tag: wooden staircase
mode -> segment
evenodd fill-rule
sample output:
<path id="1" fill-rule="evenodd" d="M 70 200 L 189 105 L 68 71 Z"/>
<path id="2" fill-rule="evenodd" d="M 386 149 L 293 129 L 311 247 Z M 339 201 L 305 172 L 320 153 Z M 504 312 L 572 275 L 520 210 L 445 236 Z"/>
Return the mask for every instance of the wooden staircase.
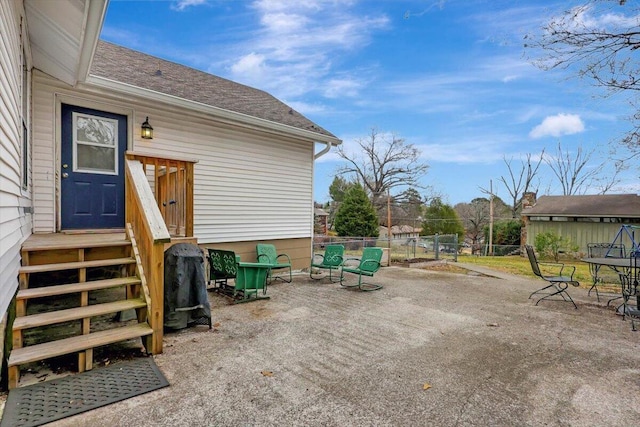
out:
<path id="1" fill-rule="evenodd" d="M 26 364 L 67 354 L 78 353 L 78 372 L 93 369 L 93 348 L 141 337 L 148 352 L 153 332 L 147 317 L 151 311 L 149 295 L 135 238 L 129 225 L 126 239 L 124 233 L 107 234 L 49 235 L 34 235 L 22 246 L 22 266 L 19 272 L 20 286 L 16 299 L 16 318 L 13 324 L 13 349 L 8 359 L 9 375 L 9 388 L 17 387 L 20 376 L 20 366 Z M 135 309 L 136 319 L 128 322 L 105 321 L 105 316 L 114 317 L 119 313 Z M 52 325 L 65 325 L 65 333 L 49 332 L 39 334 L 33 333 L 36 328 L 52 328 Z M 46 343 L 36 339 L 37 335 L 46 336 Z M 97 294 L 101 301 L 92 301 Z"/>

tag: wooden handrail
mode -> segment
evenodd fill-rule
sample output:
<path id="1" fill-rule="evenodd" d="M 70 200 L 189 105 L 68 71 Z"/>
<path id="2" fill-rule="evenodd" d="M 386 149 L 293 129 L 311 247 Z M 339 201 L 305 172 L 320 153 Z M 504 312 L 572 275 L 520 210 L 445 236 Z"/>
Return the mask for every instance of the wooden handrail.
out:
<path id="1" fill-rule="evenodd" d="M 127 177 L 133 191 L 132 196 L 136 199 L 127 201 L 135 201 L 135 206 L 140 208 L 140 212 L 143 216 L 143 224 L 150 236 L 155 241 L 170 242 L 171 237 L 161 214 L 159 210 L 143 169 L 142 165 L 139 161 L 131 160 L 127 160 Z M 134 204 L 126 203 L 127 207 L 133 207 Z"/>
<path id="2" fill-rule="evenodd" d="M 150 308 L 147 314 L 147 319 L 153 331 L 146 350 L 154 354 L 162 353 L 162 346 L 164 319 L 163 305 L 164 297 L 164 244 L 171 241 L 171 237 L 158 207 L 141 162 L 136 160 L 126 159 L 125 164 L 126 178 L 125 182 L 126 196 L 126 223 L 130 225 L 136 240 L 139 255 L 147 285 L 150 302 Z"/>
<path id="3" fill-rule="evenodd" d="M 179 237 L 193 237 L 194 195 L 194 168 L 195 160 L 163 157 L 151 154 L 136 152 L 127 152 L 127 159 L 136 160 L 141 162 L 144 177 L 152 187 L 152 192 L 160 212 L 171 235 Z"/>

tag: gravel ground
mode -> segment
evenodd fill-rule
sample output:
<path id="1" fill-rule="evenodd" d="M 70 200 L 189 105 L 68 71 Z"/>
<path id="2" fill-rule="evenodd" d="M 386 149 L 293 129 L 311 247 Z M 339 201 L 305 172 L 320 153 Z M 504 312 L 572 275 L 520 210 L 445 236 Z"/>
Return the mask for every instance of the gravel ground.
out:
<path id="1" fill-rule="evenodd" d="M 278 283 L 268 288 L 272 299 L 236 305 L 213 293 L 210 297 L 215 328 L 195 327 L 165 335 L 165 352 L 153 358 L 171 383 L 169 387 L 54 423 L 53 426 L 346 426 L 559 426 L 636 426 L 640 417 L 640 332 L 632 332 L 630 324 L 580 288 L 569 289 L 580 309 L 566 302 L 544 301 L 537 306 L 527 296 L 545 282 L 482 270 L 466 275 L 410 268 L 390 267 L 382 269 L 374 279 L 385 287 L 376 292 L 363 292 L 297 275 L 292 284 Z"/>

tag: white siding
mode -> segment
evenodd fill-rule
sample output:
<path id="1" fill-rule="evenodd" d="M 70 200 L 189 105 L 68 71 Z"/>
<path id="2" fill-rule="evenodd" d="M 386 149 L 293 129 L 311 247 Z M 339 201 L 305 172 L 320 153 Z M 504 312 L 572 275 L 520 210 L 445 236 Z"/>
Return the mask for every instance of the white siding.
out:
<path id="1" fill-rule="evenodd" d="M 23 16 L 22 2 L 12 1 L 0 1 L 0 181 L 0 321 L 18 287 L 18 271 L 20 264 L 20 251 L 21 245 L 31 232 L 31 215 L 27 213 L 30 207 L 29 192 L 22 187 L 23 120 L 23 84 L 28 98 L 28 82 L 23 83 L 23 65 L 29 61 L 24 57 L 21 45 L 21 16 Z M 25 122 L 29 127 L 29 117 L 24 117 Z"/>
<path id="2" fill-rule="evenodd" d="M 69 102 L 73 96 L 84 106 L 129 114 L 129 132 L 134 138 L 128 149 L 161 156 L 198 159 L 195 169 L 195 217 L 194 232 L 200 243 L 210 243 L 311 237 L 313 212 L 312 188 L 313 166 L 313 142 L 218 121 L 206 115 L 155 103 L 153 107 L 136 97 L 93 93 L 91 89 L 76 90 L 40 72 L 34 78 L 34 197 L 36 206 L 35 231 L 50 231 L 55 229 L 56 162 L 57 150 L 52 148 L 56 139 L 56 103 L 63 99 Z M 140 140 L 140 126 L 147 115 L 154 130 L 154 140 Z"/>
<path id="3" fill-rule="evenodd" d="M 57 172 L 59 168 L 55 166 L 56 162 L 55 149 L 56 151 L 54 122 L 55 114 L 55 104 L 53 94 L 42 90 L 42 74 L 34 70 L 33 77 L 33 127 L 32 150 L 33 162 L 32 166 L 33 172 L 32 188 L 34 204 L 33 224 L 34 232 L 50 233 L 56 232 L 55 211 L 56 202 L 55 195 Z"/>
<path id="4" fill-rule="evenodd" d="M 602 243 L 607 242 L 611 243 L 621 229 L 621 223 L 600 223 L 578 222 L 540 221 L 529 221 L 527 227 L 527 240 L 526 244 L 535 245 L 535 238 L 539 234 L 551 231 L 559 235 L 568 239 L 579 247 L 579 251 L 586 254 L 588 243 Z M 621 238 L 615 242 L 624 244 L 628 252 L 633 246 L 631 240 L 627 234 L 622 233 Z"/>

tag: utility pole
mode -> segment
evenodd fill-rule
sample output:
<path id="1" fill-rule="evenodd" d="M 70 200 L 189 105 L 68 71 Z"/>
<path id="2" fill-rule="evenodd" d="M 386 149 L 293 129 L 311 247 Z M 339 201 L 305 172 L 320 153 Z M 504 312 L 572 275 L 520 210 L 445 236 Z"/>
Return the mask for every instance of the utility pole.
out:
<path id="1" fill-rule="evenodd" d="M 387 226 L 388 248 L 388 262 L 387 266 L 390 266 L 391 250 L 391 239 L 392 235 L 391 230 L 391 207 L 390 190 L 388 190 L 387 193 Z"/>
<path id="2" fill-rule="evenodd" d="M 489 237 L 489 256 L 493 256 L 494 251 L 493 250 L 493 230 L 494 212 L 493 195 L 492 184 L 492 180 L 490 180 L 490 193 L 489 197 L 490 205 L 490 214 Z"/>

